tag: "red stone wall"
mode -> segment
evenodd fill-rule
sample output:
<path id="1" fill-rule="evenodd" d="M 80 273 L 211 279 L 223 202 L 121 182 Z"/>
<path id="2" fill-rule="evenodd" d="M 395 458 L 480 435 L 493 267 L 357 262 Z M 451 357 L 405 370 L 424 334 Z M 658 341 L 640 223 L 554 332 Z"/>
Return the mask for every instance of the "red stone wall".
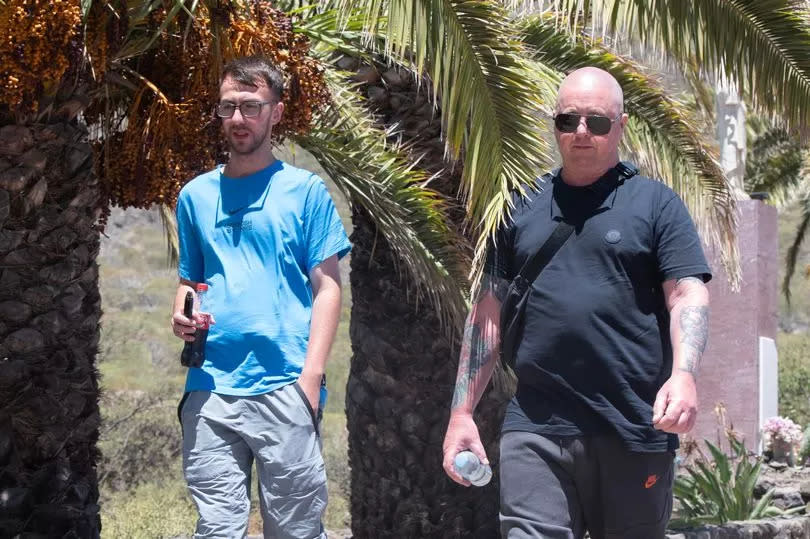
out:
<path id="1" fill-rule="evenodd" d="M 699 415 L 696 426 L 691 435 L 696 440 L 708 439 L 714 443 L 718 440 L 718 424 L 714 409 L 721 402 L 725 405 L 727 417 L 736 429 L 745 436 L 746 446 L 753 450 L 758 449 L 759 433 L 759 370 L 758 360 L 760 336 L 775 338 L 777 330 L 778 302 L 778 255 L 777 212 L 775 208 L 757 200 L 740 201 L 739 238 L 742 278 L 739 292 L 732 292 L 725 272 L 713 253 L 706 250 L 715 278 L 708 284 L 710 295 L 710 329 L 709 342 L 698 377 Z"/>

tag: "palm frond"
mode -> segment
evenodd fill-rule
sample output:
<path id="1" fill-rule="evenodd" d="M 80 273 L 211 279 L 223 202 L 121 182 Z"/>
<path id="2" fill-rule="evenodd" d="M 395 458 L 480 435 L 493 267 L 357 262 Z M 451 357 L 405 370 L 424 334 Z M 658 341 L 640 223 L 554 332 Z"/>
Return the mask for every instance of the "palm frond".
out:
<path id="1" fill-rule="evenodd" d="M 722 257 L 733 283 L 738 282 L 739 272 L 735 237 L 736 225 L 736 206 L 734 190 L 716 159 L 716 151 L 711 142 L 700 136 L 701 125 L 691 110 L 682 103 L 671 97 L 659 82 L 644 72 L 641 66 L 612 52 L 598 40 L 584 42 L 557 24 L 551 15 L 534 15 L 524 19 L 521 24 L 522 38 L 538 63 L 564 73 L 586 66 L 599 67 L 611 73 L 623 88 L 626 108 L 631 118 L 625 133 L 624 151 L 635 160 L 646 174 L 660 178 L 674 189 L 685 201 L 704 238 Z"/>
<path id="2" fill-rule="evenodd" d="M 178 17 L 184 13 L 193 18 L 195 14 L 185 4 L 184 0 L 171 0 L 167 3 L 171 6 L 164 6 L 162 2 L 138 2 L 132 10 L 129 22 L 129 32 L 125 41 L 127 46 L 118 51 L 117 56 L 119 60 L 142 55 L 156 44 L 162 33 L 175 23 Z M 151 19 L 156 12 L 165 9 L 166 15 L 157 30 L 153 27 Z M 194 1 L 192 9 L 196 9 L 198 3 Z"/>
<path id="3" fill-rule="evenodd" d="M 540 108 L 539 89 L 530 76 L 528 65 L 522 58 L 520 45 L 514 41 L 514 24 L 504 9 L 495 2 L 479 0 L 390 0 L 368 0 L 364 2 L 343 2 L 366 10 L 368 32 L 379 32 L 383 18 L 388 54 L 398 62 L 411 65 L 416 73 L 427 72 L 442 111 L 443 132 L 450 155 L 461 157 L 463 162 L 462 193 L 466 200 L 469 220 L 479 237 L 474 267 L 482 260 L 487 238 L 503 218 L 505 205 L 510 198 L 510 191 L 534 179 L 538 171 L 551 163 L 552 150 L 537 130 L 534 112 Z"/>
<path id="4" fill-rule="evenodd" d="M 175 212 L 172 206 L 165 204 L 159 204 L 158 209 L 166 240 L 167 254 L 167 265 L 172 268 L 176 268 L 179 258 L 179 239 Z"/>
<path id="5" fill-rule="evenodd" d="M 810 177 L 803 174 L 810 166 L 810 150 L 802 146 L 797 137 L 791 135 L 786 130 L 777 127 L 768 129 L 755 138 L 749 150 L 746 162 L 746 190 L 750 192 L 759 191 L 768 193 L 770 201 L 779 207 L 783 207 L 810 195 Z"/>
<path id="6" fill-rule="evenodd" d="M 603 28 L 615 36 L 634 35 L 646 45 L 660 49 L 683 66 L 693 60 L 716 80 L 723 78 L 734 82 L 755 107 L 783 120 L 788 128 L 810 124 L 810 11 L 806 2 L 793 0 L 704 0 L 693 2 L 678 0 L 556 0 L 548 3 L 557 8 L 560 21 L 566 21 L 575 13 L 582 13 L 594 31 Z"/>
<path id="7" fill-rule="evenodd" d="M 342 12 L 337 9 L 324 10 L 323 6 L 310 5 L 287 12 L 293 19 L 295 32 L 306 35 L 310 39 L 313 52 L 322 56 L 338 52 L 344 53 L 356 58 L 370 61 L 374 51 L 373 44 L 363 32 L 365 21 L 365 14 L 360 10 L 350 10 Z"/>
<path id="8" fill-rule="evenodd" d="M 384 142 L 393 134 L 377 129 L 363 108 L 358 96 L 339 81 L 331 81 L 333 103 L 320 117 L 308 134 L 295 137 L 295 142 L 312 154 L 352 203 L 363 207 L 401 261 L 420 295 L 427 297 L 448 329 L 454 330 L 460 327 L 466 313 L 465 291 L 466 285 L 465 271 L 469 262 L 463 254 L 464 240 L 448 226 L 443 201 L 439 194 L 422 186 L 430 179 L 397 148 Z"/>
<path id="9" fill-rule="evenodd" d="M 798 226 L 793 240 L 786 254 L 785 268 L 785 275 L 782 285 L 782 291 L 789 306 L 790 304 L 791 295 L 790 292 L 790 286 L 793 275 L 794 275 L 800 249 L 804 241 L 808 227 L 810 224 L 810 209 L 806 204 L 803 209 L 803 216 Z"/>
<path id="10" fill-rule="evenodd" d="M 782 285 L 782 290 L 789 308 L 791 296 L 790 291 L 790 286 L 796 267 L 801 247 L 802 247 L 810 222 L 810 195 L 802 200 L 802 218 L 797 228 L 792 242 L 786 254 L 785 261 L 785 274 Z M 803 173 L 810 176 L 810 166 L 805 166 Z"/>

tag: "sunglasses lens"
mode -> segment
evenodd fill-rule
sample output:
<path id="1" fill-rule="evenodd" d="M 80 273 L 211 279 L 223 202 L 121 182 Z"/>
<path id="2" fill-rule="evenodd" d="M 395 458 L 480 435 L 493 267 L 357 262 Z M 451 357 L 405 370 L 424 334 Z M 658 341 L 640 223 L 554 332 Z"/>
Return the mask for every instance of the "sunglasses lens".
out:
<path id="1" fill-rule="evenodd" d="M 606 117 L 602 116 L 589 116 L 586 120 L 587 128 L 595 135 L 605 135 L 610 131 L 612 123 L 610 119 Z"/>
<path id="2" fill-rule="evenodd" d="M 561 132 L 566 133 L 571 133 L 576 131 L 579 124 L 581 116 L 577 114 L 561 113 L 555 116 L 554 120 L 556 129 Z"/>

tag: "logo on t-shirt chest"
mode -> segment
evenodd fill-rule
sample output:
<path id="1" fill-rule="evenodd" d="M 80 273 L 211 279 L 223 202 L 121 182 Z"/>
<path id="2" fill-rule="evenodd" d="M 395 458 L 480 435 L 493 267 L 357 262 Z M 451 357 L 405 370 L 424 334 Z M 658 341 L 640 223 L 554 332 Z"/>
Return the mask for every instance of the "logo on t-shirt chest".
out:
<path id="1" fill-rule="evenodd" d="M 247 219 L 242 220 L 237 222 L 229 222 L 224 224 L 225 231 L 232 234 L 236 231 L 244 232 L 253 230 L 253 225 L 252 221 Z"/>
<path id="2" fill-rule="evenodd" d="M 610 229 L 604 236 L 604 240 L 608 243 L 613 244 L 618 244 L 621 240 L 622 236 L 619 230 L 614 229 Z"/>

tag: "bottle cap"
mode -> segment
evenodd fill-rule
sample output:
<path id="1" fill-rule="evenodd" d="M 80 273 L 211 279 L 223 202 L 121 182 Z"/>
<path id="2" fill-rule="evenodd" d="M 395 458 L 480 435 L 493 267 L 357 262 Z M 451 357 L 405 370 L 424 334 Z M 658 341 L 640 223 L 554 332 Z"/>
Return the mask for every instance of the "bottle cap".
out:
<path id="1" fill-rule="evenodd" d="M 457 470 L 465 473 L 476 468 L 480 462 L 476 455 L 469 451 L 462 451 L 457 454 L 454 459 L 454 464 Z"/>
<path id="2" fill-rule="evenodd" d="M 196 291 L 204 291 L 208 290 L 208 285 L 205 283 L 198 283 L 196 286 Z"/>

